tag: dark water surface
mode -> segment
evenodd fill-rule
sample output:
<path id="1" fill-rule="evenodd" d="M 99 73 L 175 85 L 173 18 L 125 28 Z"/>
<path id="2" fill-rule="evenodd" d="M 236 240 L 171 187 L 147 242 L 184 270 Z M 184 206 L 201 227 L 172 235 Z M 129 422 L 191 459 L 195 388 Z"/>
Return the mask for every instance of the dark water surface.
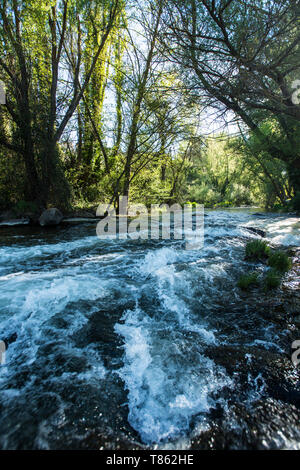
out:
<path id="1" fill-rule="evenodd" d="M 288 245 L 299 245 L 299 218 L 270 214 L 255 216 L 251 210 L 209 211 L 205 221 L 205 245 L 202 250 L 185 251 L 180 241 L 101 241 L 96 236 L 94 224 L 45 231 L 28 227 L 0 229 L 0 338 L 8 343 L 5 365 L 0 367 L 0 448 L 5 449 L 25 449 L 138 448 L 146 446 L 164 448 L 300 448 L 300 392 L 298 371 L 290 363 L 290 350 L 293 334 L 286 322 L 272 320 L 259 294 L 245 296 L 236 286 L 237 279 L 250 266 L 243 260 L 246 241 L 258 237 L 244 229 L 245 225 L 264 228 L 272 242 Z"/>

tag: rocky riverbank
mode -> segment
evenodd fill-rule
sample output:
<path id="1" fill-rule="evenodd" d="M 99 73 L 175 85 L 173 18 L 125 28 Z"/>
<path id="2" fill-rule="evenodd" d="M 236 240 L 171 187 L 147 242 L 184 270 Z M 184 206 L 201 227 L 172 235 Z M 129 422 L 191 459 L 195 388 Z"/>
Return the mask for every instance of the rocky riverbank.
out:
<path id="1" fill-rule="evenodd" d="M 79 209 L 63 213 L 59 209 L 53 208 L 38 213 L 28 212 L 20 213 L 11 211 L 7 211 L 0 214 L 0 227 L 20 226 L 25 225 L 47 227 L 71 225 L 77 225 L 87 223 L 96 222 L 100 220 L 100 218 L 96 216 L 96 209 L 84 210 L 86 209 L 78 210 Z"/>
<path id="2" fill-rule="evenodd" d="M 244 293 L 245 309 L 255 302 L 257 314 L 263 316 L 268 322 L 276 324 L 287 332 L 287 337 L 285 350 L 276 352 L 267 351 L 258 344 L 243 349 L 225 346 L 221 348 L 207 348 L 205 354 L 223 367 L 231 377 L 239 376 L 239 385 L 236 390 L 236 394 L 239 398 L 238 402 L 231 396 L 229 402 L 229 414 L 214 409 L 211 414 L 210 430 L 194 437 L 191 444 L 191 449 L 279 449 L 300 448 L 300 365 L 292 364 L 293 342 L 300 339 L 300 247 L 288 248 L 282 247 L 292 259 L 293 264 L 292 268 L 286 275 L 280 288 L 273 292 L 261 292 Z M 243 383 L 246 389 L 249 382 L 249 377 L 256 377 L 257 389 L 261 395 L 258 400 L 253 402 L 250 408 L 241 404 L 240 396 L 243 392 Z M 282 430 L 284 422 L 288 434 L 284 436 Z"/>
<path id="3" fill-rule="evenodd" d="M 237 303 L 234 308 L 241 316 L 255 305 L 256 314 L 286 332 L 285 349 L 276 351 L 276 346 L 271 350 L 266 349 L 263 344 L 258 343 L 245 347 L 240 347 L 225 345 L 217 347 L 209 346 L 205 349 L 204 354 L 222 368 L 235 384 L 235 394 L 229 388 L 224 397 L 228 403 L 224 409 L 222 401 L 207 414 L 207 429 L 198 433 L 196 426 L 189 439 L 177 442 L 177 449 L 181 446 L 194 450 L 233 450 L 300 449 L 300 366 L 296 367 L 292 362 L 292 343 L 300 337 L 300 251 L 299 247 L 285 249 L 292 258 L 293 267 L 285 276 L 281 286 L 276 292 L 255 291 L 243 293 L 243 305 Z M 80 442 L 79 449 L 111 449 L 111 438 L 107 435 L 96 434 L 92 431 Z M 120 435 L 116 449 L 138 450 L 149 448 L 140 442 L 135 432 L 128 426 Z M 252 389 L 252 397 L 248 395 L 250 385 Z M 126 406 L 122 411 L 122 415 L 128 411 Z M 120 416 L 120 423 L 125 419 Z"/>

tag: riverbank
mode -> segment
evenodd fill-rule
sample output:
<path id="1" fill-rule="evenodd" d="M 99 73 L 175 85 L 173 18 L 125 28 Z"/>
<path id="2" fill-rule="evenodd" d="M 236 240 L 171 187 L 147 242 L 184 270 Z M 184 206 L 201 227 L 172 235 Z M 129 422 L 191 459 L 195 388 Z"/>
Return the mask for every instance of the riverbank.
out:
<path id="1" fill-rule="evenodd" d="M 39 225 L 39 219 L 42 213 L 38 212 L 22 211 L 23 210 L 14 209 L 0 212 L 0 227 L 7 226 L 32 225 Z M 63 224 L 61 225 L 71 224 L 73 225 L 98 221 L 102 219 L 96 215 L 98 206 L 89 206 L 81 208 L 75 207 L 67 211 L 62 212 L 63 217 L 62 221 L 58 225 Z M 268 210 L 262 209 L 257 206 L 252 206 L 230 207 L 220 205 L 222 206 L 205 206 L 205 210 L 230 210 L 253 210 L 255 215 L 262 218 L 265 214 L 272 213 L 272 210 Z M 280 215 L 293 216 L 299 217 L 300 213 L 296 211 L 292 211 L 287 208 L 286 211 L 282 208 L 276 212 Z"/>
<path id="2" fill-rule="evenodd" d="M 246 311 L 252 304 L 256 305 L 257 315 L 262 316 L 267 322 L 278 326 L 287 333 L 285 351 L 278 351 L 264 350 L 263 343 L 258 342 L 250 347 L 239 349 L 225 347 L 217 351 L 208 348 L 204 353 L 218 364 L 222 365 L 230 375 L 237 374 L 243 378 L 246 385 L 250 377 L 256 377 L 256 390 L 259 394 L 250 409 L 232 399 L 230 405 L 230 420 L 224 413 L 214 418 L 214 424 L 210 430 L 192 439 L 191 449 L 220 449 L 224 450 L 245 449 L 251 450 L 282 449 L 300 449 L 300 441 L 295 438 L 294 430 L 299 427 L 300 417 L 300 393 L 299 370 L 292 362 L 293 342 L 300 339 L 300 247 L 279 247 L 292 257 L 292 268 L 285 276 L 279 289 L 268 292 L 254 290 L 243 295 Z M 282 432 L 283 425 L 292 432 L 288 435 L 284 436 Z"/>

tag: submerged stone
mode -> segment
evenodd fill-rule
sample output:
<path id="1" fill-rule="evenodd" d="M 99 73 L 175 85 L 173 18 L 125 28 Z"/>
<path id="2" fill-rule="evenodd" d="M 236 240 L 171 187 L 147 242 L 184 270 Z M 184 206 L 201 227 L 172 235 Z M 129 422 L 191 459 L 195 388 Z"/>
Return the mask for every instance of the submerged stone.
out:
<path id="1" fill-rule="evenodd" d="M 39 222 L 42 227 L 47 226 L 55 226 L 60 224 L 63 219 L 63 215 L 62 214 L 59 210 L 55 208 L 54 208 L 49 209 L 44 211 L 39 219 Z"/>

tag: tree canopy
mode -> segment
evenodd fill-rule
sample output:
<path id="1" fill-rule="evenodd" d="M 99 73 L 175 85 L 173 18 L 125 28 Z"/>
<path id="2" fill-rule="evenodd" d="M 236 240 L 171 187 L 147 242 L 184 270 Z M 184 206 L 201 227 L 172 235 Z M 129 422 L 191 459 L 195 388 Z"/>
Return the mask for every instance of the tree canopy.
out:
<path id="1" fill-rule="evenodd" d="M 296 200 L 300 191 L 300 152 L 298 143 L 300 135 L 300 55 L 299 42 L 300 2 L 293 0 L 200 0 L 96 0 L 3 0 L 0 7 L 0 79 L 5 85 L 7 103 L 0 105 L 0 204 L 2 209 L 13 207 L 23 202 L 40 208 L 53 205 L 65 208 L 75 205 L 96 205 L 101 202 L 117 204 L 119 195 L 128 195 L 131 200 L 152 203 L 189 201 L 215 205 L 263 204 L 268 207 L 284 206 L 288 200 Z M 218 130 L 221 120 L 231 122 L 231 131 Z M 208 133 L 206 124 L 210 113 L 215 116 Z"/>

